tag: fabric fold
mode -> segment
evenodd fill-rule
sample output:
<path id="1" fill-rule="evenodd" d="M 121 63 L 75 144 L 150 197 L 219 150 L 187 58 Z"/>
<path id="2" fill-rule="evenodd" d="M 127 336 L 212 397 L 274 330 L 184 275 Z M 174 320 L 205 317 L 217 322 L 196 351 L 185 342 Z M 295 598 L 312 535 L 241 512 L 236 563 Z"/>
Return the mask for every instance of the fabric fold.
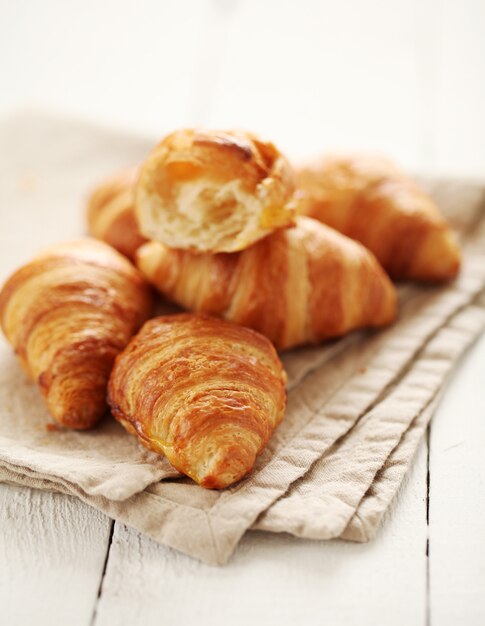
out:
<path id="1" fill-rule="evenodd" d="M 109 417 L 93 432 L 46 431 L 47 414 L 36 386 L 27 380 L 4 341 L 0 345 L 0 481 L 69 494 L 162 543 L 211 564 L 225 564 L 248 527 L 322 539 L 338 537 L 355 541 L 371 540 L 404 477 L 447 380 L 465 350 L 485 328 L 485 218 L 484 187 L 451 181 L 427 181 L 427 185 L 462 238 L 465 261 L 458 281 L 438 287 L 409 285 L 399 286 L 400 312 L 396 324 L 378 332 L 360 332 L 322 346 L 300 349 L 282 355 L 288 375 L 288 405 L 286 415 L 247 479 L 222 492 L 204 490 L 175 471 L 165 459 L 146 450 Z M 84 124 L 25 114 L 0 127 L 0 136 L 6 149 L 0 155 L 3 200 L 11 206 L 14 223 L 7 226 L 17 239 L 0 250 L 1 269 L 5 275 L 44 244 L 79 234 L 82 222 L 79 208 L 88 188 L 107 172 L 138 162 L 149 143 Z M 20 226 L 28 221 L 28 232 Z"/>

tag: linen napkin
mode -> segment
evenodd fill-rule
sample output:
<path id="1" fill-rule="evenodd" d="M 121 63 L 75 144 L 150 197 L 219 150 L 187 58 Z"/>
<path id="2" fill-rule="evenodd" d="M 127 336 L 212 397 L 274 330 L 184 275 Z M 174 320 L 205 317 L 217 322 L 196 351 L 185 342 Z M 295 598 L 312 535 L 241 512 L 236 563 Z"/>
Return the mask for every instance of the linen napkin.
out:
<path id="1" fill-rule="evenodd" d="M 342 537 L 359 541 L 370 539 L 410 464 L 417 445 L 436 404 L 438 394 L 458 358 L 485 326 L 484 290 L 485 286 L 485 213 L 483 189 L 479 185 L 449 182 L 431 182 L 431 191 L 461 234 L 467 255 L 460 279 L 445 287 L 405 287 L 400 290 L 402 305 L 399 319 L 392 327 L 377 333 L 361 332 L 324 346 L 290 352 L 283 356 L 289 376 L 288 412 L 249 477 L 223 492 L 206 491 L 176 473 L 164 459 L 147 451 L 110 418 L 89 434 L 44 429 L 48 416 L 35 385 L 26 380 L 5 342 L 0 345 L 0 480 L 71 494 L 162 542 L 210 563 L 225 563 L 248 527 L 318 538 Z M 43 115 L 23 114 L 8 121 L 0 127 L 0 187 L 2 248 L 0 255 L 2 279 L 18 265 L 26 261 L 40 246 L 83 233 L 83 195 L 101 176 L 140 160 L 150 147 L 150 142 L 73 121 L 63 121 Z"/>

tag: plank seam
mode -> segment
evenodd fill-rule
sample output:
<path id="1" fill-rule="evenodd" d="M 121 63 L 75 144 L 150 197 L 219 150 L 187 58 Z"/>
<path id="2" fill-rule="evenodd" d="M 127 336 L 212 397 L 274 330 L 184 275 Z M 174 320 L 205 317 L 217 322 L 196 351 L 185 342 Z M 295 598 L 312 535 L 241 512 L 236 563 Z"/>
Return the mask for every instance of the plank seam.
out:
<path id="1" fill-rule="evenodd" d="M 431 431 L 431 422 L 428 426 L 426 433 L 427 453 L 427 457 L 426 464 L 427 468 L 426 481 L 426 523 L 427 527 L 426 550 L 426 574 L 425 578 L 426 586 L 426 613 L 425 620 L 426 626 L 431 626 L 431 613 L 430 590 L 430 525 L 429 521 L 430 501 L 430 453 Z"/>
<path id="2" fill-rule="evenodd" d="M 110 522 L 110 528 L 106 552 L 101 575 L 98 587 L 97 595 L 93 609 L 92 616 L 90 622 L 90 626 L 94 626 L 96 621 L 98 607 L 102 593 L 102 589 L 107 569 L 108 562 L 113 541 L 114 529 L 115 524 L 115 520 L 111 519 Z"/>

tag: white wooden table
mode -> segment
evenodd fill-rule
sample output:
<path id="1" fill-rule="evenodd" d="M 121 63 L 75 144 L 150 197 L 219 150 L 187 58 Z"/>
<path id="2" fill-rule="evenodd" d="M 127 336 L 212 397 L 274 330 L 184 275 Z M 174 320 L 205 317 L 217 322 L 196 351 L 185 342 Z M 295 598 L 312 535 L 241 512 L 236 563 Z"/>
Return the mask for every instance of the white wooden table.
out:
<path id="1" fill-rule="evenodd" d="M 59 0 L 0 0 L 0 114 L 30 103 L 90 117 L 97 121 L 158 135 L 181 125 L 240 126 L 264 132 L 295 157 L 335 147 L 384 150 L 414 169 L 483 176 L 485 171 L 485 3 L 481 0 L 349 0 L 338 3 L 315 0 L 86 1 L 77 5 Z M 232 561 L 223 569 L 206 566 L 157 544 L 68 497 L 0 484 L 0 625 L 64 624 L 83 626 L 173 624 L 305 624 L 480 625 L 485 623 L 485 341 L 483 337 L 468 354 L 452 381 L 413 466 L 378 535 L 371 544 L 302 541 L 291 537 L 251 532 L 243 539 Z"/>
<path id="2" fill-rule="evenodd" d="M 351 624 L 436 625 L 482 625 L 485 615 L 485 466 L 483 450 L 485 443 L 485 395 L 483 391 L 485 336 L 465 359 L 450 385 L 412 469 L 375 539 L 371 544 L 305 541 L 288 536 L 251 532 L 243 539 L 229 565 L 218 568 L 205 565 L 150 540 L 121 524 L 115 523 L 73 498 L 0 484 L 0 622 L 5 625 L 64 624 L 84 626 L 174 624 L 264 624 Z"/>

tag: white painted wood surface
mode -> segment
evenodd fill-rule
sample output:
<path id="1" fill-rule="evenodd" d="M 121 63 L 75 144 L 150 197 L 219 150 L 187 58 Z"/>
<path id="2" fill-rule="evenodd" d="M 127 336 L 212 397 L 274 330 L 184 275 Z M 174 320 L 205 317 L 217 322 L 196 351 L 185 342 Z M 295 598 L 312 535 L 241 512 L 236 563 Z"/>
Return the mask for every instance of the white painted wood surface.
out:
<path id="1" fill-rule="evenodd" d="M 438 417 L 432 424 L 430 432 L 430 492 L 429 505 L 430 533 L 429 543 L 430 561 L 430 608 L 434 623 L 443 626 L 454 626 L 459 623 L 470 624 L 485 624 L 485 393 L 484 389 L 485 335 L 462 364 L 459 375 L 451 383 L 442 404 Z"/>
<path id="2" fill-rule="evenodd" d="M 424 441 L 401 497 L 392 508 L 377 541 L 371 544 L 355 544 L 335 541 L 325 542 L 301 540 L 285 535 L 271 535 L 253 531 L 244 537 L 230 563 L 224 567 L 210 567 L 142 537 L 136 532 L 117 523 L 97 614 L 96 626 L 141 624 L 148 626 L 159 624 L 162 616 L 164 623 L 178 625 L 196 622 L 213 626 L 253 624 L 276 626 L 295 624 L 391 624 L 395 626 L 424 625 L 426 598 L 426 447 Z"/>
<path id="3" fill-rule="evenodd" d="M 482 0 L 345 0 L 338 3 L 327 0 L 88 0 L 74 4 L 55 0 L 0 0 L 0 113 L 35 104 L 88 117 L 100 122 L 158 135 L 174 127 L 193 124 L 248 126 L 271 137 L 296 157 L 334 147 L 384 150 L 410 167 L 484 177 L 485 167 L 485 5 Z M 71 498 L 0 485 L 0 623 L 10 626 L 65 624 L 104 626 L 114 624 L 234 624 L 347 624 L 480 625 L 485 623 L 484 508 L 485 454 L 483 369 L 485 365 L 485 341 L 481 340 L 456 376 L 436 416 L 430 436 L 430 526 L 426 521 L 427 447 L 423 444 L 411 473 L 375 541 L 367 545 L 302 541 L 287 537 L 250 533 L 242 542 L 228 567 L 210 568 L 156 544 L 117 523 L 110 542 L 110 521 Z"/>
<path id="4" fill-rule="evenodd" d="M 0 623 L 4 626 L 26 626 L 30 624 L 68 624 L 72 626 L 88 626 L 92 618 L 102 577 L 112 522 L 108 518 L 71 497 L 0 484 Z"/>
<path id="5" fill-rule="evenodd" d="M 20 106 L 33 105 L 93 118 L 105 124 L 161 134 L 174 127 L 188 123 L 198 96 L 194 91 L 199 73 L 199 56 L 204 44 L 205 30 L 214 17 L 215 8 L 211 0 L 86 0 L 74 3 L 61 0 L 15 0 L 0 0 L 0 72 L 2 87 L 0 110 L 8 111 Z"/>
<path id="6" fill-rule="evenodd" d="M 368 0 L 361 2 L 323 2 L 319 0 L 302 0 L 296 4 L 293 0 L 247 0 L 238 4 L 228 23 L 231 33 L 213 98 L 213 111 L 207 123 L 216 127 L 248 127 L 272 138 L 295 158 L 335 148 L 370 149 L 394 153 L 402 161 L 413 164 L 418 162 L 422 80 L 418 60 L 420 41 L 416 31 L 419 0 L 397 1 Z"/>
<path id="7" fill-rule="evenodd" d="M 434 168 L 439 171 L 451 171 L 464 176 L 474 175 L 482 178 L 485 174 L 485 125 L 484 121 L 485 97 L 485 2 L 481 0 L 436 0 L 438 9 L 433 25 L 436 63 L 433 78 L 434 88 L 432 104 L 430 111 L 434 135 L 432 142 Z"/>

